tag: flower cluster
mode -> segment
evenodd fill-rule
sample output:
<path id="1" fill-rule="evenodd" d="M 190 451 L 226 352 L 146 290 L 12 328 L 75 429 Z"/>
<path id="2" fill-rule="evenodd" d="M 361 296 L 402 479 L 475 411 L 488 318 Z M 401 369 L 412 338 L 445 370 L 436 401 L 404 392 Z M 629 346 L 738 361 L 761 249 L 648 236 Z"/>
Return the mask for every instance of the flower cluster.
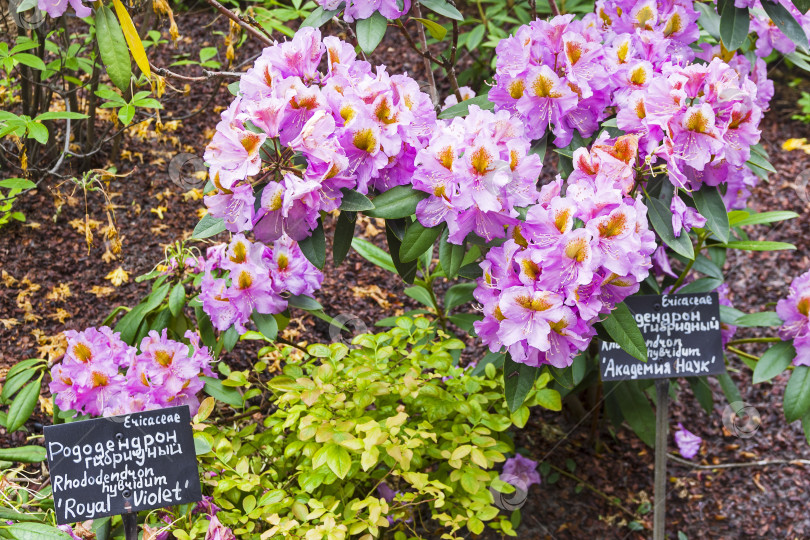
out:
<path id="1" fill-rule="evenodd" d="M 416 154 L 426 143 L 437 118 L 429 96 L 419 90 L 418 83 L 406 75 L 389 75 L 383 66 L 374 71 L 367 62 L 358 60 L 352 46 L 334 37 L 322 38 L 317 29 L 302 28 L 291 41 L 268 47 L 240 80 L 240 94 L 224 112 L 205 154 L 210 176 L 218 191 L 204 199 L 212 216 L 223 218 L 230 232 L 254 231 L 257 240 L 270 243 L 285 234 L 298 242 L 307 237 L 316 226 L 320 212 L 337 210 L 342 200 L 342 189 L 355 189 L 365 194 L 372 188 L 382 190 L 410 182 Z M 326 70 L 318 71 L 323 62 Z"/>
<path id="2" fill-rule="evenodd" d="M 306 259 L 297 243 L 285 235 L 270 247 L 258 242 L 252 242 L 240 234 L 236 234 L 229 244 L 221 244 L 208 249 L 205 267 L 205 274 L 202 279 L 200 297 L 204 309 L 217 329 L 223 331 L 235 325 L 241 334 L 245 332 L 244 325 L 254 311 L 261 314 L 279 314 L 287 308 L 286 294 L 298 295 L 311 293 L 319 288 L 323 279 L 322 273 Z"/>
<path id="3" fill-rule="evenodd" d="M 783 322 L 779 332 L 780 337 L 784 340 L 792 339 L 797 355 L 793 361 L 794 365 L 803 365 L 810 366 L 810 270 L 795 279 L 791 283 L 788 296 L 777 303 L 776 312 Z"/>
<path id="4" fill-rule="evenodd" d="M 754 34 L 757 38 L 755 49 L 756 56 L 764 58 L 770 55 L 774 50 L 786 55 L 796 52 L 796 44 L 781 31 L 764 11 L 759 0 L 735 0 L 735 6 L 753 8 L 750 25 L 749 32 Z M 810 35 L 810 12 L 804 14 L 789 0 L 778 1 L 797 21 L 804 31 L 806 35 Z M 804 45 L 807 49 L 808 43 L 806 39 Z"/>
<path id="5" fill-rule="evenodd" d="M 66 353 L 61 363 L 53 365 L 50 389 L 55 396 L 55 404 L 63 410 L 75 410 L 83 414 L 106 416 L 136 412 L 169 406 L 188 405 L 194 415 L 199 405 L 197 395 L 204 386 L 199 374 L 214 376 L 210 368 L 211 356 L 207 348 L 200 346 L 199 335 L 190 331 L 185 332 L 190 345 L 168 339 L 166 329 L 160 334 L 153 330 L 140 343 L 140 352 L 122 341 L 119 334 L 106 327 L 92 328 L 79 332 L 71 330 L 65 332 L 68 341 Z"/>
<path id="6" fill-rule="evenodd" d="M 439 121 L 427 147 L 419 151 L 416 157 L 416 170 L 412 180 L 414 188 L 431 194 L 417 205 L 416 216 L 424 227 L 432 227 L 444 222 L 448 224 L 450 243 L 461 244 L 470 231 L 488 240 L 505 235 L 505 226 L 518 224 L 516 207 L 529 206 L 537 201 L 536 183 L 543 164 L 538 155 L 530 153 L 530 142 L 524 137 L 522 124 L 506 111 L 490 112 L 471 104 L 467 117 L 457 117 L 450 121 Z"/>
<path id="7" fill-rule="evenodd" d="M 537 20 L 518 29 L 514 36 L 503 40 L 497 45 L 496 84 L 488 96 L 498 107 L 512 111 L 526 123 L 528 136 L 532 139 L 540 139 L 549 127 L 555 136 L 554 144 L 559 147 L 568 146 L 576 129 L 584 138 L 592 135 L 602 121 L 613 113 L 612 105 L 621 103 L 631 91 L 646 89 L 653 74 L 664 62 L 674 60 L 690 60 L 695 56 L 688 45 L 697 39 L 699 32 L 696 22 L 698 15 L 691 3 L 683 0 L 671 0 L 635 2 L 628 0 L 600 0 L 596 5 L 596 12 L 588 14 L 581 20 L 575 20 L 572 15 L 560 15 L 548 21 Z"/>
<path id="8" fill-rule="evenodd" d="M 352 22 L 356 20 L 361 20 L 369 18 L 377 11 L 385 18 L 391 20 L 397 19 L 401 17 L 409 11 L 411 6 L 411 0 L 345 0 L 345 6 L 344 10 L 343 17 L 346 22 Z M 317 4 L 327 11 L 339 10 L 344 0 L 316 0 Z"/>
<path id="9" fill-rule="evenodd" d="M 646 89 L 631 92 L 625 107 L 620 107 L 617 117 L 617 126 L 625 132 L 639 134 L 641 147 L 649 155 L 662 158 L 666 162 L 669 178 L 677 186 L 688 190 L 699 189 L 702 184 L 716 186 L 736 176 L 752 173 L 744 166 L 750 155 L 750 148 L 760 140 L 759 122 L 762 116 L 762 108 L 756 103 L 757 87 L 755 81 L 740 77 L 739 73 L 719 58 L 713 58 L 709 64 L 690 64 L 684 67 L 670 63 L 663 64 L 661 74 L 654 77 Z"/>
<path id="10" fill-rule="evenodd" d="M 562 180 L 544 186 L 540 193 L 540 203 L 530 208 L 524 224 L 512 230 L 511 238 L 501 246 L 491 249 L 482 265 L 483 272 L 473 296 L 483 305 L 484 320 L 475 323 L 475 331 L 493 352 L 506 346 L 513 360 L 535 366 L 547 364 L 562 368 L 570 365 L 576 353 L 585 349 L 595 333 L 593 326 L 600 313 L 608 313 L 619 302 L 639 289 L 639 282 L 646 278 L 652 265 L 650 257 L 656 247 L 654 234 L 648 227 L 645 207 L 640 200 L 627 197 L 628 186 L 632 186 L 632 163 L 635 158 L 635 136 L 625 136 L 616 141 L 602 140 L 590 151 L 575 155 L 575 172 L 569 177 L 565 196 L 561 196 Z"/>

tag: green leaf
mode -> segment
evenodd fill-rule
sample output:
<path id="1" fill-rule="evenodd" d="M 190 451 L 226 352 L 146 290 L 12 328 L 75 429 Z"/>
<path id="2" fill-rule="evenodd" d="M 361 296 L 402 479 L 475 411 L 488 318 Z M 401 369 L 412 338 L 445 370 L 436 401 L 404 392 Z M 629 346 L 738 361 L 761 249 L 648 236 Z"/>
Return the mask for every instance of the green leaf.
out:
<path id="1" fill-rule="evenodd" d="M 723 373 L 716 376 L 717 381 L 718 381 L 725 396 L 729 404 L 742 402 L 742 398 L 740 394 L 739 390 L 734 382 L 731 378 L 728 373 Z"/>
<path id="2" fill-rule="evenodd" d="M 132 104 L 127 104 L 119 109 L 118 113 L 118 117 L 121 122 L 125 125 L 129 125 L 134 117 L 135 113 L 135 106 Z"/>
<path id="3" fill-rule="evenodd" d="M 624 418 L 639 438 L 649 446 L 654 447 L 655 439 L 655 414 L 649 400 L 644 393 L 639 387 L 637 381 L 623 381 L 620 388 L 616 391 L 618 403 Z"/>
<path id="4" fill-rule="evenodd" d="M 204 389 L 205 393 L 224 403 L 230 405 L 235 408 L 240 408 L 243 406 L 244 402 L 242 395 L 234 388 L 225 387 L 220 380 L 210 377 L 202 376 L 200 377 L 204 382 Z"/>
<path id="5" fill-rule="evenodd" d="M 786 419 L 789 423 L 801 418 L 810 411 L 810 367 L 806 366 L 796 366 L 785 389 L 783 400 L 783 407 Z"/>
<path id="6" fill-rule="evenodd" d="M 335 229 L 332 248 L 333 262 L 335 266 L 340 265 L 347 255 L 353 243 L 356 218 L 356 213 L 350 211 L 342 210 L 338 217 Z"/>
<path id="7" fill-rule="evenodd" d="M 448 313 L 456 307 L 473 301 L 473 292 L 478 284 L 475 283 L 462 283 L 452 286 L 445 295 L 445 311 Z"/>
<path id="8" fill-rule="evenodd" d="M 474 329 L 473 323 L 483 319 L 483 315 L 474 313 L 458 313 L 453 315 L 447 316 L 448 320 L 469 334 L 473 335 Z"/>
<path id="9" fill-rule="evenodd" d="M 792 4 L 802 13 L 807 13 L 807 11 L 810 11 L 810 0 L 792 0 Z"/>
<path id="10" fill-rule="evenodd" d="M 443 270 L 447 279 L 452 279 L 456 277 L 463 261 L 465 253 L 465 249 L 463 245 L 452 244 L 448 240 L 449 234 L 449 230 L 445 229 L 439 242 L 439 259 Z"/>
<path id="11" fill-rule="evenodd" d="M 226 230 L 225 221 L 221 218 L 216 218 L 209 214 L 205 214 L 195 227 L 192 235 L 192 239 L 202 239 L 210 237 L 220 233 Z"/>
<path id="12" fill-rule="evenodd" d="M 791 342 L 781 342 L 771 347 L 765 352 L 757 363 L 753 375 L 753 383 L 755 384 L 768 381 L 785 371 L 796 356 L 796 350 Z"/>
<path id="13" fill-rule="evenodd" d="M 364 195 L 355 190 L 345 188 L 341 190 L 343 195 L 339 209 L 345 211 L 351 211 L 355 212 L 371 210 L 375 207 L 373 202 Z"/>
<path id="14" fill-rule="evenodd" d="M 271 340 L 276 340 L 278 333 L 278 323 L 275 317 L 271 314 L 263 314 L 253 311 L 252 318 L 259 332 L 267 338 Z"/>
<path id="15" fill-rule="evenodd" d="M 340 10 L 325 10 L 320 6 L 313 10 L 310 14 L 302 23 L 300 27 L 310 27 L 319 28 L 335 16 Z"/>
<path id="16" fill-rule="evenodd" d="M 176 317 L 181 313 L 185 304 L 186 296 L 184 285 L 181 283 L 177 283 L 171 290 L 168 303 L 171 314 Z"/>
<path id="17" fill-rule="evenodd" d="M 399 252 L 399 257 L 402 262 L 409 262 L 414 260 L 431 248 L 443 229 L 443 225 L 430 228 L 426 228 L 420 224 L 418 220 L 410 224 L 406 230 Z"/>
<path id="18" fill-rule="evenodd" d="M 29 418 L 38 402 L 40 388 L 41 377 L 34 383 L 30 383 L 22 388 L 12 402 L 9 409 L 6 426 L 8 432 L 12 433 L 22 427 Z"/>
<path id="19" fill-rule="evenodd" d="M 557 390 L 546 388 L 537 391 L 536 396 L 537 404 L 547 409 L 554 411 L 559 411 L 562 409 L 561 396 Z"/>
<path id="20" fill-rule="evenodd" d="M 747 8 L 737 8 L 734 4 L 734 0 L 718 0 L 718 10 L 720 13 L 720 36 L 726 48 L 730 51 L 736 50 L 744 43 L 748 36 L 749 30 L 749 13 Z"/>
<path id="21" fill-rule="evenodd" d="M 131 66 L 129 52 L 125 38 L 117 19 L 110 8 L 102 5 L 95 13 L 96 33 L 102 61 L 113 84 L 123 92 L 129 88 L 131 76 Z"/>
<path id="22" fill-rule="evenodd" d="M 70 540 L 71 536 L 53 526 L 40 523 L 19 523 L 4 527 L 5 532 L 9 534 L 14 540 L 40 540 L 44 539 L 55 540 Z"/>
<path id="23" fill-rule="evenodd" d="M 2 392 L 0 392 L 0 401 L 5 403 L 25 385 L 38 371 L 34 369 L 26 369 L 12 375 L 7 375 L 5 382 L 2 387 Z"/>
<path id="24" fill-rule="evenodd" d="M 463 21 L 464 19 L 462 14 L 453 6 L 445 0 L 420 0 L 420 4 L 430 10 L 440 15 L 459 21 Z"/>
<path id="25" fill-rule="evenodd" d="M 378 12 L 374 12 L 369 18 L 358 21 L 356 25 L 356 30 L 358 43 L 362 50 L 367 54 L 372 53 L 382 40 L 386 32 L 388 20 Z"/>
<path id="26" fill-rule="evenodd" d="M 49 111 L 38 115 L 35 119 L 35 121 L 42 121 L 60 119 L 69 119 L 76 120 L 88 118 L 88 115 L 80 113 L 75 112 L 61 111 Z"/>
<path id="27" fill-rule="evenodd" d="M 43 518 L 43 514 L 33 513 L 22 513 L 10 508 L 0 506 L 0 520 L 9 520 L 17 522 L 36 521 L 41 521 Z"/>
<path id="28" fill-rule="evenodd" d="M 373 202 L 374 206 L 374 210 L 364 211 L 368 216 L 373 217 L 389 219 L 395 219 L 408 217 L 415 214 L 417 203 L 429 195 L 425 192 L 414 190 L 410 185 L 401 185 L 392 188 L 374 198 Z"/>
<path id="29" fill-rule="evenodd" d="M 754 251 L 767 251 L 790 250 L 795 250 L 796 246 L 789 243 L 773 241 L 731 241 L 720 246 L 729 249 L 734 249 Z"/>
<path id="30" fill-rule="evenodd" d="M 334 444 L 330 444 L 328 453 L 327 454 L 327 464 L 330 469 L 338 478 L 343 479 L 347 476 L 351 468 L 351 459 L 347 450 L 341 446 Z"/>
<path id="31" fill-rule="evenodd" d="M 638 327 L 634 317 L 630 310 L 624 302 L 616 305 L 614 309 L 605 319 L 601 321 L 603 327 L 614 341 L 627 353 L 643 362 L 647 362 L 647 350 L 646 343 Z"/>
<path id="32" fill-rule="evenodd" d="M 783 322 L 779 316 L 773 311 L 767 311 L 758 313 L 746 314 L 735 320 L 733 324 L 740 327 L 768 327 L 781 326 Z"/>
<path id="33" fill-rule="evenodd" d="M 521 363 L 516 363 L 511 359 L 511 355 L 507 354 L 504 359 L 504 386 L 505 396 L 508 408 L 513 413 L 521 407 L 532 388 L 540 370 L 538 368 Z"/>
<path id="34" fill-rule="evenodd" d="M 0 460 L 16 462 L 33 463 L 44 461 L 47 456 L 45 448 L 41 446 L 33 445 L 0 449 Z"/>
<path id="35" fill-rule="evenodd" d="M 700 190 L 692 193 L 693 199 L 698 210 L 702 216 L 706 218 L 706 225 L 708 229 L 712 231 L 719 240 L 724 243 L 728 242 L 730 225 L 727 211 L 721 195 L 716 186 L 711 186 L 704 184 Z"/>
<path id="36" fill-rule="evenodd" d="M 792 219 L 799 217 L 798 213 L 791 211 L 771 211 L 769 212 L 765 212 L 752 214 L 745 216 L 741 215 L 736 219 L 731 220 L 730 225 L 737 227 L 745 225 L 765 224 Z"/>
<path id="37" fill-rule="evenodd" d="M 687 377 L 686 379 L 698 401 L 707 414 L 711 414 L 713 409 L 713 396 L 711 388 L 708 384 L 706 377 Z"/>
<path id="38" fill-rule="evenodd" d="M 364 258 L 375 265 L 380 267 L 393 273 L 397 272 L 390 255 L 372 243 L 362 238 L 354 237 L 351 242 L 353 249 L 359 253 Z"/>
<path id="39" fill-rule="evenodd" d="M 807 49 L 808 45 L 808 39 L 806 33 L 794 17 L 785 7 L 778 3 L 767 0 L 762 0 L 761 5 L 773 22 L 785 36 L 792 40 L 796 45 L 803 49 Z"/>
<path id="40" fill-rule="evenodd" d="M 441 25 L 435 22 L 428 19 L 418 18 L 412 18 L 422 24 L 429 32 L 433 38 L 439 41 L 443 40 L 447 33 L 447 29 Z"/>
<path id="41" fill-rule="evenodd" d="M 300 248 L 305 257 L 314 265 L 319 269 L 323 269 L 325 264 L 326 252 L 325 236 L 322 222 L 319 218 L 317 227 L 312 232 L 310 236 L 298 242 Z"/>
<path id="42" fill-rule="evenodd" d="M 677 290 L 677 294 L 696 293 L 705 293 L 713 291 L 723 283 L 722 279 L 707 277 L 702 277 L 683 286 Z"/>
<path id="43" fill-rule="evenodd" d="M 40 123 L 34 121 L 27 123 L 28 137 L 33 138 L 43 145 L 47 143 L 49 136 L 47 127 Z"/>
<path id="44" fill-rule="evenodd" d="M 205 437 L 200 434 L 195 433 L 193 439 L 195 450 L 195 456 L 198 456 L 206 454 L 212 450 L 211 443 Z"/>
<path id="45" fill-rule="evenodd" d="M 12 57 L 15 63 L 23 64 L 37 70 L 44 71 L 46 70 L 46 66 L 43 60 L 36 56 L 32 54 L 26 53 L 18 53 Z"/>
<path id="46" fill-rule="evenodd" d="M 450 119 L 455 117 L 466 116 L 469 112 L 469 107 L 474 104 L 483 110 L 490 110 L 494 109 L 494 103 L 488 100 L 488 95 L 479 95 L 463 101 L 445 109 L 439 113 L 438 118 L 443 119 Z"/>
<path id="47" fill-rule="evenodd" d="M 404 292 L 409 297 L 415 300 L 432 309 L 436 308 L 434 307 L 433 300 L 429 292 L 422 286 L 417 285 L 410 287 L 406 288 Z"/>
<path id="48" fill-rule="evenodd" d="M 18 190 L 33 189 L 37 187 L 35 183 L 29 180 L 21 178 L 7 178 L 9 179 L 0 180 L 0 187 L 1 187 L 13 190 Z"/>
<path id="49" fill-rule="evenodd" d="M 401 242 L 392 227 L 391 219 L 386 222 L 386 237 L 390 256 L 393 264 L 397 272 L 406 283 L 413 284 L 416 275 L 418 264 L 417 260 L 406 262 L 401 261 L 399 257 L 399 253 L 401 246 Z"/>
<path id="50" fill-rule="evenodd" d="M 694 249 L 690 238 L 685 229 L 682 228 L 680 236 L 676 238 L 673 231 L 672 222 L 672 214 L 670 210 L 660 199 L 648 198 L 647 200 L 650 220 L 655 230 L 664 242 L 677 253 L 685 257 L 690 260 L 694 259 Z"/>

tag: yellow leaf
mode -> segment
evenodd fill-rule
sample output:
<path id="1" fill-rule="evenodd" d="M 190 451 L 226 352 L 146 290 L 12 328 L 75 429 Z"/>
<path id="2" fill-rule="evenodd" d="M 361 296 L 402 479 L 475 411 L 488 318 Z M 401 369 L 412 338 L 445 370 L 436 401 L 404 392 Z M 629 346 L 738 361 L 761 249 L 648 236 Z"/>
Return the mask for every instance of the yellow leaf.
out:
<path id="1" fill-rule="evenodd" d="M 151 77 L 151 71 L 142 42 L 134 25 L 129 15 L 120 0 L 113 0 L 113 4 L 123 32 L 133 58 L 141 70 L 147 77 Z"/>

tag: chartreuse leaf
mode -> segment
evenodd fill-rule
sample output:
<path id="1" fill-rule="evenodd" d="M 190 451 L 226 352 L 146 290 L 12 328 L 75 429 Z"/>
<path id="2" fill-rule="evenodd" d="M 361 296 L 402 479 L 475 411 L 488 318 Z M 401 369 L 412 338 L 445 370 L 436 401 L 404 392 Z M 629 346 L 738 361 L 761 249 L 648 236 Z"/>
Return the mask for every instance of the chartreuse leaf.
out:
<path id="1" fill-rule="evenodd" d="M 772 379 L 786 370 L 796 356 L 796 351 L 792 343 L 788 342 L 782 342 L 774 345 L 765 352 L 757 363 L 753 375 L 753 383 L 755 384 L 771 380 Z"/>
<path id="2" fill-rule="evenodd" d="M 44 447 L 33 445 L 29 445 L 27 446 L 6 448 L 0 449 L 0 460 L 16 462 L 33 463 L 40 462 L 46 459 L 46 451 Z"/>
<path id="3" fill-rule="evenodd" d="M 428 19 L 418 18 L 413 18 L 423 25 L 428 30 L 432 37 L 438 41 L 443 40 L 447 33 L 447 29 L 441 25 L 435 22 Z"/>
<path id="4" fill-rule="evenodd" d="M 795 250 L 796 246 L 789 243 L 773 241 L 753 241 L 748 240 L 744 241 L 731 241 L 724 244 L 721 246 L 730 249 L 735 249 L 753 251 L 767 251 L 790 250 Z"/>
<path id="5" fill-rule="evenodd" d="M 735 227 L 747 225 L 765 224 L 792 219 L 799 217 L 798 213 L 791 211 L 772 211 L 768 212 L 749 214 L 742 212 L 734 217 L 736 218 L 730 220 L 730 225 Z"/>
<path id="6" fill-rule="evenodd" d="M 508 353 L 504 359 L 504 386 L 506 402 L 510 412 L 515 412 L 521 407 L 532 388 L 540 370 L 538 368 L 521 363 L 514 362 Z"/>
<path id="7" fill-rule="evenodd" d="M 638 327 L 633 315 L 624 302 L 616 305 L 612 312 L 601 322 L 603 327 L 614 341 L 627 353 L 643 362 L 647 362 L 647 350 L 646 343 Z"/>
<path id="8" fill-rule="evenodd" d="M 786 419 L 789 423 L 805 416 L 810 410 L 810 367 L 806 366 L 796 366 L 785 389 L 783 400 L 783 407 Z"/>
<path id="9" fill-rule="evenodd" d="M 131 67 L 129 53 L 123 32 L 115 16 L 108 6 L 101 6 L 95 12 L 96 33 L 102 61 L 113 84 L 123 92 L 129 88 L 131 76 Z"/>
<path id="10" fill-rule="evenodd" d="M 5 527 L 5 531 L 13 540 L 41 540 L 46 538 L 50 540 L 70 540 L 71 536 L 53 526 L 42 523 L 17 523 Z"/>
<path id="11" fill-rule="evenodd" d="M 729 220 L 727 211 L 721 195 L 716 186 L 711 186 L 704 184 L 700 190 L 693 192 L 693 199 L 698 210 L 702 216 L 706 218 L 706 227 L 722 242 L 728 242 L 729 238 Z"/>
<path id="12" fill-rule="evenodd" d="M 122 31 L 128 45 L 133 58 L 138 66 L 148 79 L 151 75 L 151 69 L 140 37 L 128 13 L 120 0 L 113 0 L 113 4 L 117 16 L 121 26 Z"/>

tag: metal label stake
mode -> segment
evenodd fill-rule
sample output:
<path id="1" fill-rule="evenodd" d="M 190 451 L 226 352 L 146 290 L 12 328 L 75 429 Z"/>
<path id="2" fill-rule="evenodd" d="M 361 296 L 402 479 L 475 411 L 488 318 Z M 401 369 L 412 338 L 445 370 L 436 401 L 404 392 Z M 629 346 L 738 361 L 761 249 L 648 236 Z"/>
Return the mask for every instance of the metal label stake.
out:
<path id="1" fill-rule="evenodd" d="M 657 400 L 656 415 L 654 482 L 654 540 L 665 540 L 666 498 L 666 469 L 667 457 L 666 453 L 669 428 L 668 419 L 668 401 L 669 379 L 656 379 L 655 384 Z"/>
<path id="2" fill-rule="evenodd" d="M 125 535 L 125 540 L 138 540 L 138 532 L 137 513 L 128 513 L 122 514 L 122 517 Z"/>

